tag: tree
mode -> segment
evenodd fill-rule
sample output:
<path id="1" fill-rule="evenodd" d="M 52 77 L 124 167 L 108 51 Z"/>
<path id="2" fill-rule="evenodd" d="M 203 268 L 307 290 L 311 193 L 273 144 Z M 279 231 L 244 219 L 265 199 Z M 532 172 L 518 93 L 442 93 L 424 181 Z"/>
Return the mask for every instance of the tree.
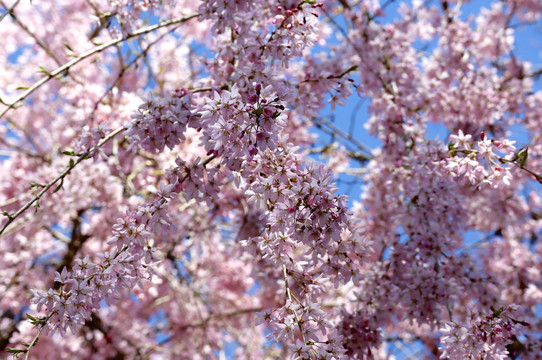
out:
<path id="1" fill-rule="evenodd" d="M 535 26 L 540 20 L 542 5 L 539 0 L 513 0 L 481 4 L 468 19 L 462 3 L 448 0 L 404 3 L 369 1 L 258 0 L 160 1 L 155 0 L 1 1 L 0 33 L 3 40 L 0 143 L 2 154 L 0 192 L 0 345 L 4 356 L 49 359 L 225 359 L 393 359 L 394 346 L 403 345 L 425 359 L 539 359 L 542 352 L 542 195 L 542 93 L 534 83 L 542 72 L 514 53 L 516 29 Z M 369 150 L 355 132 L 348 132 L 324 113 L 354 98 L 368 101 L 367 128 L 382 145 Z M 333 183 L 352 173 L 364 184 L 361 197 L 351 204 Z M 442 124 L 450 136 L 442 141 L 431 136 L 431 125 Z M 314 128 L 332 135 L 330 142 L 321 146 Z M 527 134 L 524 140 L 514 134 L 520 129 Z M 366 117 L 352 114 L 357 123 Z"/>

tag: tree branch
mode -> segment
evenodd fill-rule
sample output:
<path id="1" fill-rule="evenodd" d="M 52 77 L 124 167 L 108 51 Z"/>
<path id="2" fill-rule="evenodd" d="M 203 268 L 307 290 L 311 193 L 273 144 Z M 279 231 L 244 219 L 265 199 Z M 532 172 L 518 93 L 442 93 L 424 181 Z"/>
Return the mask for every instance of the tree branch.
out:
<path id="1" fill-rule="evenodd" d="M 125 130 L 125 127 L 120 127 L 101 140 L 96 146 L 88 150 L 77 158 L 75 161 L 71 161 L 67 168 L 54 179 L 45 185 L 40 192 L 13 214 L 8 213 L 4 211 L 4 215 L 8 217 L 8 221 L 4 224 L 0 230 L 0 236 L 12 222 L 23 213 L 31 206 L 35 203 L 52 187 L 58 182 L 63 180 L 70 172 L 70 171 L 82 161 L 88 158 L 89 155 L 102 146 L 115 136 L 121 132 Z"/>
<path id="2" fill-rule="evenodd" d="M 195 13 L 182 18 L 174 19 L 155 25 L 140 29 L 131 34 L 128 34 L 126 37 L 113 40 L 99 46 L 84 53 L 73 60 L 65 64 L 53 71 L 49 73 L 43 78 L 35 83 L 22 94 L 18 97 L 10 104 L 4 104 L 8 106 L 0 113 L 0 118 L 2 118 L 8 111 L 16 106 L 20 102 L 26 98 L 36 90 L 53 78 L 54 78 L 62 74 L 83 60 L 93 55 L 101 52 L 110 47 L 118 44 L 135 37 L 140 36 L 164 27 L 185 22 L 196 17 L 201 16 L 197 13 Z"/>
<path id="3" fill-rule="evenodd" d="M 5 9 L 6 7 L 6 12 L 3 13 L 0 17 L 0 23 L 9 13 L 10 15 L 18 4 L 19 4 L 20 0 L 17 0 L 12 6 L 12 7 L 8 9 L 4 4 Z"/>

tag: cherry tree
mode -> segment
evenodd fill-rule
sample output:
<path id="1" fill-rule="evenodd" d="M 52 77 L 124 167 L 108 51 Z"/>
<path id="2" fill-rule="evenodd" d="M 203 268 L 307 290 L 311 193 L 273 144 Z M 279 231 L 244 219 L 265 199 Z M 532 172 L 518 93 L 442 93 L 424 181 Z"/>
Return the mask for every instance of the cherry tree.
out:
<path id="1" fill-rule="evenodd" d="M 542 92 L 535 83 L 542 71 L 515 53 L 518 30 L 540 24 L 542 4 L 539 0 L 482 1 L 469 16 L 466 1 L 443 0 L 402 2 L 370 0 L 251 0 L 166 1 L 150 0 L 1 0 L 0 32 L 3 46 L 0 99 L 0 357 L 53 359 L 392 359 L 408 357 L 420 359 L 540 359 L 542 347 Z M 362 99 L 369 104 L 366 113 L 353 112 L 351 125 L 362 123 L 379 145 L 368 149 L 359 133 L 344 128 L 342 105 Z M 355 176 L 362 195 L 349 199 L 341 185 L 347 175 Z M 448 132 L 442 140 L 431 132 L 436 123 Z M 315 130 L 331 136 L 325 144 Z"/>

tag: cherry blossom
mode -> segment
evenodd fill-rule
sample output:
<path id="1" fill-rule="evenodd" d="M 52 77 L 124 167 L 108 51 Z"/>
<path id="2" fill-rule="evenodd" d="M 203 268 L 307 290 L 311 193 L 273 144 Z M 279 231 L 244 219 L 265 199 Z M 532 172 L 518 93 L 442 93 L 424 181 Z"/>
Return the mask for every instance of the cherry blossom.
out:
<path id="1" fill-rule="evenodd" d="M 35 1 L 0 0 L 0 35 L 4 38 L 0 101 L 0 357 L 55 359 L 400 359 L 397 348 L 423 359 L 537 359 L 542 351 L 542 242 L 542 158 L 542 94 L 538 80 L 542 71 L 520 51 L 522 31 L 540 26 L 542 6 L 533 0 L 494 3 L 450 1 L 364 1 L 262 0 L 162 1 L 149 0 Z"/>

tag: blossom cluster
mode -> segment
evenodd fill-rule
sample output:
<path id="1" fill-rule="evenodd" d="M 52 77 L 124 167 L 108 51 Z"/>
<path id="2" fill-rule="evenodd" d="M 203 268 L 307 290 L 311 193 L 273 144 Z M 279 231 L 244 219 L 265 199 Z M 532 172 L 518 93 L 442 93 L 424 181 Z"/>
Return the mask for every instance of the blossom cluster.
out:
<path id="1" fill-rule="evenodd" d="M 260 84 L 256 84 L 252 92 L 244 102 L 236 86 L 229 91 L 224 91 L 220 94 L 216 91 L 212 100 L 207 98 L 201 113 L 201 126 L 204 130 L 201 138 L 202 144 L 210 155 L 223 155 L 228 161 L 227 166 L 239 170 L 233 163 L 238 159 L 246 157 L 249 161 L 259 152 L 268 149 L 274 150 L 276 146 L 276 138 L 285 125 L 284 116 L 281 112 L 286 108 L 281 103 L 279 97 L 274 94 L 271 86 L 264 87 Z"/>
<path id="2" fill-rule="evenodd" d="M 328 316 L 325 311 L 321 310 L 317 304 L 310 304 L 306 306 L 292 302 L 288 299 L 284 306 L 272 312 L 268 312 L 264 313 L 260 316 L 259 323 L 265 322 L 269 324 L 273 330 L 267 337 L 276 341 L 287 341 L 289 342 L 288 346 L 292 352 L 292 359 L 341 359 L 346 351 L 342 346 L 342 337 L 334 332 L 333 325 L 326 319 Z M 289 341 L 299 331 L 300 340 L 298 337 L 294 343 Z M 328 335 L 326 341 L 322 341 L 322 335 Z"/>
<path id="3" fill-rule="evenodd" d="M 107 155 L 103 148 L 98 146 L 99 142 L 109 133 L 111 129 L 108 126 L 101 123 L 98 127 L 89 129 L 90 130 L 85 129 L 82 131 L 77 140 L 75 147 L 76 152 L 81 154 L 89 151 L 89 156 L 93 156 L 94 159 L 98 159 L 107 160 Z"/>
<path id="4" fill-rule="evenodd" d="M 346 354 L 353 358 L 363 359 L 371 357 L 372 351 L 378 347 L 382 341 L 381 334 L 378 330 L 377 320 L 375 316 L 368 315 L 366 311 L 360 310 L 353 313 L 344 312 L 341 322 L 338 326 L 339 332 L 344 338 L 343 343 L 346 349 Z"/>
<path id="5" fill-rule="evenodd" d="M 318 306 L 318 302 L 313 300 L 324 291 L 323 284 L 332 278 L 336 286 L 356 278 L 356 266 L 369 250 L 369 244 L 358 235 L 347 219 L 349 215 L 345 197 L 336 195 L 330 172 L 322 166 L 315 167 L 307 164 L 300 156 L 296 155 L 294 145 L 287 142 L 287 136 L 280 134 L 284 127 L 281 113 L 284 108 L 278 97 L 270 94 L 270 87 L 264 88 L 257 83 L 252 94 L 249 90 L 247 95 L 248 105 L 236 88 L 221 93 L 215 92 L 213 99 L 207 98 L 199 117 L 202 136 L 202 144 L 210 155 L 217 158 L 232 175 L 236 184 L 244 191 L 248 205 L 263 212 L 260 216 L 261 229 L 260 233 L 240 242 L 253 254 L 264 259 L 270 266 L 284 266 L 286 276 L 291 279 L 296 295 L 296 306 L 307 307 Z M 177 167 L 168 172 L 171 179 L 183 178 L 182 192 L 186 198 L 207 201 L 217 195 L 224 184 L 224 176 L 217 168 L 205 166 L 197 161 L 188 167 L 181 159 L 177 159 Z M 278 315 L 269 321 L 270 325 L 283 329 L 286 319 L 292 314 L 281 308 L 276 310 Z M 277 338 L 282 339 L 288 331 Z"/>
<path id="6" fill-rule="evenodd" d="M 151 153 L 163 152 L 166 147 L 172 149 L 185 139 L 184 133 L 192 115 L 191 111 L 190 94 L 188 90 L 184 89 L 179 89 L 163 97 L 154 97 L 149 93 L 144 102 L 139 106 L 138 110 L 132 117 L 133 121 L 128 124 L 126 133 L 131 144 L 135 147 L 139 147 Z"/>
<path id="7" fill-rule="evenodd" d="M 445 348 L 440 358 L 454 360 L 473 358 L 475 359 L 502 360 L 518 355 L 508 350 L 507 345 L 513 344 L 516 339 L 516 336 L 520 334 L 523 326 L 529 326 L 526 322 L 514 319 L 517 316 L 519 307 L 513 304 L 496 310 L 491 314 L 479 319 L 475 318 L 471 318 L 468 323 L 464 325 L 454 322 L 447 322 L 440 330 L 442 334 L 441 342 Z"/>
<path id="8" fill-rule="evenodd" d="M 172 191 L 172 185 L 167 185 L 160 190 L 158 199 L 151 203 L 140 206 L 138 210 L 127 214 L 124 218 L 119 218 L 113 228 L 113 236 L 107 241 L 116 247 L 115 251 L 106 251 L 100 255 L 100 262 L 94 263 L 88 257 L 74 260 L 74 265 L 69 272 L 65 266 L 61 272 L 57 272 L 54 280 L 56 285 L 46 292 L 39 290 L 34 290 L 33 303 L 37 304 L 38 312 L 45 304 L 45 311 L 48 315 L 47 328 L 51 333 L 59 332 L 64 334 L 68 328 L 74 333 L 85 321 L 90 319 L 92 312 L 100 308 L 102 300 L 112 304 L 119 300 L 119 295 L 126 291 L 132 290 L 137 284 L 143 289 L 143 281 L 147 281 L 151 278 L 153 271 L 153 265 L 158 259 L 155 251 L 153 233 L 161 233 L 168 230 L 171 223 L 165 210 L 167 201 L 176 195 Z"/>
<path id="9" fill-rule="evenodd" d="M 457 135 L 451 135 L 450 157 L 447 160 L 447 167 L 453 176 L 462 176 L 469 180 L 470 183 L 478 187 L 482 187 L 488 185 L 496 188 L 506 186 L 510 186 L 513 178 L 509 168 L 506 164 L 513 161 L 517 158 L 516 149 L 514 145 L 515 141 L 505 139 L 501 141 L 489 140 L 482 131 L 479 141 L 474 141 L 472 135 L 464 134 L 460 129 Z"/>

